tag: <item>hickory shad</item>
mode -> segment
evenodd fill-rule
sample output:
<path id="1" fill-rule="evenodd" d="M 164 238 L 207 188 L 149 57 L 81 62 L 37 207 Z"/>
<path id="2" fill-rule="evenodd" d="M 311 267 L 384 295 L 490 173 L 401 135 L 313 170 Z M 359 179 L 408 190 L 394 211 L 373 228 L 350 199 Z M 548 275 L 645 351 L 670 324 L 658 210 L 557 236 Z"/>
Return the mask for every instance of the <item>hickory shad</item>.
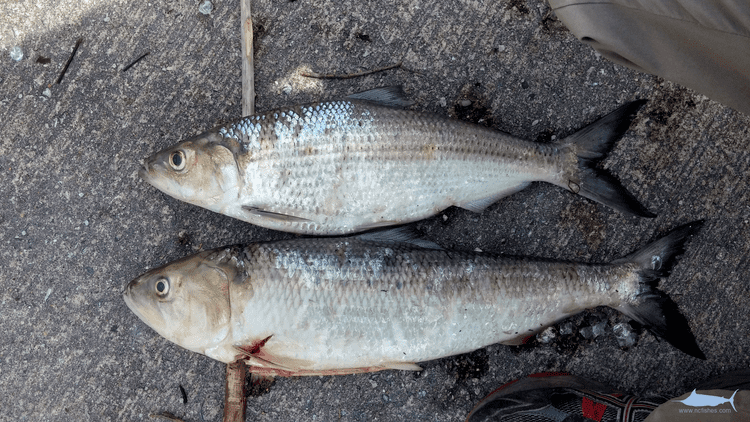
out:
<path id="1" fill-rule="evenodd" d="M 141 320 L 167 339 L 187 349 L 227 363 L 243 358 L 255 374 L 281 376 L 343 374 L 393 369 L 417 370 L 419 362 L 467 352 L 495 343 L 517 344 L 523 339 L 568 316 L 596 306 L 610 306 L 630 316 L 683 351 L 697 357 L 703 357 L 684 318 L 666 295 L 651 285 L 669 273 L 674 256 L 682 251 L 684 240 L 701 226 L 699 221 L 678 228 L 640 250 L 608 264 L 584 264 L 443 250 L 426 242 L 379 233 L 342 238 L 306 238 L 228 247 L 202 252 L 148 272 L 130 282 L 123 293 L 126 304 Z"/>
<path id="2" fill-rule="evenodd" d="M 654 217 L 608 173 L 594 167 L 629 127 L 632 117 L 645 101 L 630 102 L 565 139 L 549 144 L 529 142 L 488 128 L 431 114 L 399 109 L 408 103 L 400 89 L 391 87 L 368 91 L 339 100 L 295 106 L 243 118 L 165 149 L 146 159 L 140 174 L 143 179 L 165 193 L 178 199 L 267 228 L 304 234 L 331 235 L 346 234 L 419 220 L 436 214 L 448 207 L 455 206 L 479 212 L 499 199 L 522 189 L 534 181 L 549 182 L 625 213 L 648 217 Z"/>

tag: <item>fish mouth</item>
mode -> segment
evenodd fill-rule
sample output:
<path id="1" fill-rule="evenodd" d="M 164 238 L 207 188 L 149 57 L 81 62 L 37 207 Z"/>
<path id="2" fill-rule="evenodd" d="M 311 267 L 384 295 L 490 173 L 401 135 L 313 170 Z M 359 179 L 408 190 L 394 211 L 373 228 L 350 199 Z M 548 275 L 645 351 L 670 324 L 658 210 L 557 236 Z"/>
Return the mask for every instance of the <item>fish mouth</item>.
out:
<path id="1" fill-rule="evenodd" d="M 135 304 L 132 298 L 131 293 L 131 288 L 133 284 L 132 280 L 125 288 L 123 292 L 122 291 L 123 298 L 126 304 L 131 310 L 132 311 L 134 311 L 134 306 Z"/>
<path id="2" fill-rule="evenodd" d="M 131 289 L 135 286 L 137 280 L 133 280 L 128 284 L 123 292 L 123 299 L 127 306 L 134 315 L 148 326 L 153 328 L 151 321 L 148 316 L 148 312 L 142 306 L 148 306 L 141 303 L 138 299 L 137 295 L 134 295 Z"/>
<path id="3" fill-rule="evenodd" d="M 143 315 L 139 308 L 141 306 L 134 293 L 132 290 L 140 284 L 140 279 L 136 279 L 129 282 L 122 293 L 123 299 L 130 310 L 139 318 L 143 320 Z"/>
<path id="4" fill-rule="evenodd" d="M 138 171 L 138 174 L 140 178 L 148 182 L 150 179 L 150 169 L 149 169 L 147 164 L 143 164 Z"/>

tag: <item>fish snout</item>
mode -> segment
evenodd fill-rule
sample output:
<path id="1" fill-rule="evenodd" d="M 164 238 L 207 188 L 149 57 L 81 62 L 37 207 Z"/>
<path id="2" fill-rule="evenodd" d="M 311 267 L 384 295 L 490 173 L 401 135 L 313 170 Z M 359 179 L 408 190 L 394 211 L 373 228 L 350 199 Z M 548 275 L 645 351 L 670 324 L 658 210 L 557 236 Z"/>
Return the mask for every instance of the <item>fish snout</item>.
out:
<path id="1" fill-rule="evenodd" d="M 130 281 L 125 287 L 122 293 L 124 301 L 132 310 L 133 306 L 132 306 L 137 300 L 137 296 L 141 295 L 139 287 L 141 284 L 142 278 L 140 277 Z"/>
<path id="2" fill-rule="evenodd" d="M 133 303 L 131 290 L 132 282 L 130 282 L 125 288 L 122 293 L 123 298 L 128 308 L 133 309 Z"/>
<path id="3" fill-rule="evenodd" d="M 146 181 L 150 179 L 151 172 L 150 165 L 151 164 L 147 161 L 143 163 L 138 171 L 138 174 L 140 178 Z"/>

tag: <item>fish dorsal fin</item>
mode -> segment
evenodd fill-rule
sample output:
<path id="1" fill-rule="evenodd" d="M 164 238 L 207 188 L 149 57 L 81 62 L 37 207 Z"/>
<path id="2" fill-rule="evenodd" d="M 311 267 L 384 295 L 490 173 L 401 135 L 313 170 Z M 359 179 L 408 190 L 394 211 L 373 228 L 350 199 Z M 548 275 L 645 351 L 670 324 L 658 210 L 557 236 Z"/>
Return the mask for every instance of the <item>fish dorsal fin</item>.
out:
<path id="1" fill-rule="evenodd" d="M 284 222 L 309 222 L 310 220 L 300 217 L 293 216 L 285 213 L 269 211 L 257 206 L 242 206 L 242 208 L 245 212 L 257 217 L 279 221 Z"/>
<path id="2" fill-rule="evenodd" d="M 422 238 L 417 231 L 410 227 L 398 227 L 389 229 L 370 232 L 354 236 L 358 239 L 366 241 L 381 242 L 393 242 L 406 243 L 423 248 L 428 249 L 442 250 L 443 248 L 439 245 L 429 240 Z"/>
<path id="3" fill-rule="evenodd" d="M 361 100 L 371 102 L 379 105 L 391 107 L 407 107 L 415 103 L 409 100 L 406 95 L 401 86 L 390 86 L 386 87 L 377 88 L 353 94 L 346 97 L 346 99 L 355 100 Z"/>

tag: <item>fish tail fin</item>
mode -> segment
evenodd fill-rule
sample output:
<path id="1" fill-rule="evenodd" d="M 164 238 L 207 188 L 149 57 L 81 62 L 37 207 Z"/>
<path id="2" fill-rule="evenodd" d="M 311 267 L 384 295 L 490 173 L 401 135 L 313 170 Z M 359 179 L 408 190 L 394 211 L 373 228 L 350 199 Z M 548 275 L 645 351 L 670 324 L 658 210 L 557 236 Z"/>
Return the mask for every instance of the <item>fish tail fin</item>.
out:
<path id="1" fill-rule="evenodd" d="M 735 411 L 737 411 L 737 410 L 734 403 L 734 399 L 736 394 L 739 390 L 735 390 L 735 391 L 729 399 L 729 402 Z"/>
<path id="2" fill-rule="evenodd" d="M 668 276 L 676 258 L 684 252 L 684 245 L 688 238 L 699 231 L 703 224 L 703 219 L 676 228 L 666 235 L 635 252 L 625 257 L 613 262 L 613 264 L 626 264 L 635 265 L 637 273 L 640 279 L 640 292 L 633 301 L 621 303 L 617 309 L 623 313 L 646 327 L 657 336 L 664 339 L 680 350 L 692 356 L 706 360 L 705 356 L 699 347 L 686 319 L 679 311 L 676 304 L 665 293 L 655 289 L 655 284 L 661 278 Z"/>
<path id="3" fill-rule="evenodd" d="M 613 208 L 623 213 L 643 217 L 652 218 L 656 216 L 647 209 L 630 193 L 623 186 L 614 176 L 605 170 L 597 168 L 596 164 L 604 158 L 612 148 L 617 140 L 627 131 L 637 111 L 645 104 L 647 100 L 638 100 L 623 105 L 600 119 L 560 141 L 560 145 L 568 146 L 577 156 L 577 169 L 566 171 L 568 179 L 559 181 L 559 185 L 585 197 Z"/>

